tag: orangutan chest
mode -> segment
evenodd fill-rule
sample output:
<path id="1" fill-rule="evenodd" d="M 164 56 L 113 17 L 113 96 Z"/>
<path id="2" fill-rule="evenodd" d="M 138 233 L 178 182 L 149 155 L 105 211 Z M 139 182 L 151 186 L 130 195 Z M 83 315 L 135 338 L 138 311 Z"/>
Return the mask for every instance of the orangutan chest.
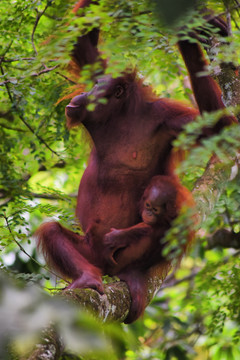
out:
<path id="1" fill-rule="evenodd" d="M 167 142 L 163 134 L 161 137 L 157 134 L 152 136 L 144 137 L 139 137 L 130 142 L 125 142 L 122 146 L 117 149 L 114 149 L 114 165 L 130 170 L 128 171 L 135 170 L 145 170 L 149 171 L 151 168 L 155 168 L 161 156 L 166 150 L 169 145 L 169 138 Z"/>

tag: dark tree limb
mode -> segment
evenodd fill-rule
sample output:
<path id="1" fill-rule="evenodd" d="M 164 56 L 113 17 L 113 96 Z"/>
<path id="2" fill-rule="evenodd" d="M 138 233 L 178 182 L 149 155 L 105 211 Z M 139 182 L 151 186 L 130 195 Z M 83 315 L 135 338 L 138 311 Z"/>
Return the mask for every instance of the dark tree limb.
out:
<path id="1" fill-rule="evenodd" d="M 240 233 L 234 233 L 233 231 L 225 229 L 218 229 L 212 236 L 208 238 L 208 249 L 211 249 L 216 247 L 229 248 L 240 249 Z"/>
<path id="2" fill-rule="evenodd" d="M 25 357 L 26 360 L 45 360 L 43 359 L 52 360 L 58 360 L 63 354 L 64 349 L 64 345 L 61 340 L 61 339 L 58 334 L 55 330 L 53 326 L 50 326 L 50 327 L 44 330 L 41 335 L 41 340 L 39 344 L 37 344 L 32 352 L 29 356 Z"/>

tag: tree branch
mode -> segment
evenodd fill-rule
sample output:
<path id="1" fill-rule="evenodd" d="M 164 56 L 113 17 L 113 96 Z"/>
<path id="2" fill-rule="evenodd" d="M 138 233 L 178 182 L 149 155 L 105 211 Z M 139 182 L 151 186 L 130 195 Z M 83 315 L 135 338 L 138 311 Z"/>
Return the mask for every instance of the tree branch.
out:
<path id="1" fill-rule="evenodd" d="M 31 126 L 19 112 L 18 115 L 21 120 L 26 126 L 36 137 L 39 141 L 39 142 L 44 144 L 47 149 L 49 150 L 58 157 L 60 158 L 60 155 L 50 147 L 42 137 L 38 135 L 35 131 Z M 15 106 L 16 108 L 16 105 Z"/>
<path id="2" fill-rule="evenodd" d="M 46 67 L 38 72 L 33 72 L 35 73 L 30 74 L 30 77 L 35 77 L 39 76 L 43 74 L 45 74 L 54 70 L 60 66 L 58 65 L 56 65 L 50 68 Z M 4 86 L 11 83 L 13 84 L 17 84 L 18 82 L 27 78 L 26 76 L 22 76 L 18 78 L 16 78 L 8 79 L 2 82 L 0 82 L 0 86 Z"/>
<path id="3" fill-rule="evenodd" d="M 31 74 L 31 76 L 35 77 L 49 72 L 54 70 L 60 66 L 58 65 L 56 65 L 50 68 L 47 68 L 46 66 L 46 68 L 42 70 L 37 73 L 36 72 Z"/>
<path id="4" fill-rule="evenodd" d="M 5 59 L 4 57 L 0 57 L 0 61 L 4 63 L 19 62 L 27 60 L 25 61 L 32 61 L 37 59 L 34 57 L 26 57 L 14 59 Z"/>
<path id="5" fill-rule="evenodd" d="M 42 359 L 53 360 L 58 360 L 63 354 L 64 349 L 64 345 L 61 340 L 61 338 L 56 331 L 53 326 L 48 327 L 50 328 L 45 329 L 42 333 L 41 339 L 40 343 L 36 345 L 32 352 L 30 356 L 25 359 L 28 360 L 38 360 Z"/>
<path id="6" fill-rule="evenodd" d="M 235 233 L 226 229 L 218 229 L 212 236 L 207 238 L 208 242 L 208 249 L 212 249 L 218 246 L 222 247 L 223 248 L 229 248 L 240 249 L 240 233 Z"/>
<path id="7" fill-rule="evenodd" d="M 28 131 L 17 127 L 11 126 L 4 123 L 0 122 L 0 127 L 10 130 L 20 132 L 26 133 Z M 0 116 L 1 118 L 1 114 Z"/>
<path id="8" fill-rule="evenodd" d="M 32 192 L 28 194 L 31 195 L 29 196 L 36 198 L 46 199 L 51 200 L 56 200 L 63 199 L 63 195 L 62 197 L 61 194 L 57 195 L 59 194 L 54 195 L 52 194 L 40 194 Z M 66 196 L 69 196 L 67 197 L 73 198 L 77 198 L 77 195 L 75 194 L 70 194 Z"/>
<path id="9" fill-rule="evenodd" d="M 34 41 L 34 36 L 39 22 L 41 18 L 44 14 L 49 6 L 51 5 L 52 1 L 50 0 L 51 1 L 47 1 L 47 3 L 45 7 L 42 12 L 39 12 L 38 9 L 36 9 L 37 15 L 34 25 L 31 37 L 32 45 L 36 55 L 38 55 L 38 54 Z"/>

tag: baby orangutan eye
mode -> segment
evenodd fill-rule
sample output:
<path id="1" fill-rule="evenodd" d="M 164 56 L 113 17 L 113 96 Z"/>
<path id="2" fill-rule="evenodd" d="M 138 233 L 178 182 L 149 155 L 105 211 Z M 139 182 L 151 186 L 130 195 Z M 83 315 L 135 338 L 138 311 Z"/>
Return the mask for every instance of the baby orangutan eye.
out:
<path id="1" fill-rule="evenodd" d="M 150 209 L 151 207 L 150 203 L 146 202 L 145 204 L 145 208 Z"/>

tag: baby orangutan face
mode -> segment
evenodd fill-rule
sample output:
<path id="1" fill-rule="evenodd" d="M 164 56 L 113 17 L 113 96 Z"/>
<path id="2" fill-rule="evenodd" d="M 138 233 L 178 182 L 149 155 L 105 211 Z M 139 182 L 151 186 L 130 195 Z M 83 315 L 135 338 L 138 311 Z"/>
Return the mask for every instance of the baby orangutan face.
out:
<path id="1" fill-rule="evenodd" d="M 157 187 L 152 187 L 150 190 L 148 195 L 144 202 L 142 214 L 142 220 L 147 224 L 152 225 L 158 223 L 161 217 L 166 209 L 166 205 L 164 197 L 161 196 L 161 193 Z"/>
<path id="2" fill-rule="evenodd" d="M 141 210 L 141 214 L 143 222 L 148 225 L 155 226 L 161 226 L 166 222 L 171 222 L 177 215 L 177 194 L 181 188 L 179 184 L 170 176 L 159 176 L 152 177 L 152 179 L 149 185 L 145 190 L 142 199 Z"/>

